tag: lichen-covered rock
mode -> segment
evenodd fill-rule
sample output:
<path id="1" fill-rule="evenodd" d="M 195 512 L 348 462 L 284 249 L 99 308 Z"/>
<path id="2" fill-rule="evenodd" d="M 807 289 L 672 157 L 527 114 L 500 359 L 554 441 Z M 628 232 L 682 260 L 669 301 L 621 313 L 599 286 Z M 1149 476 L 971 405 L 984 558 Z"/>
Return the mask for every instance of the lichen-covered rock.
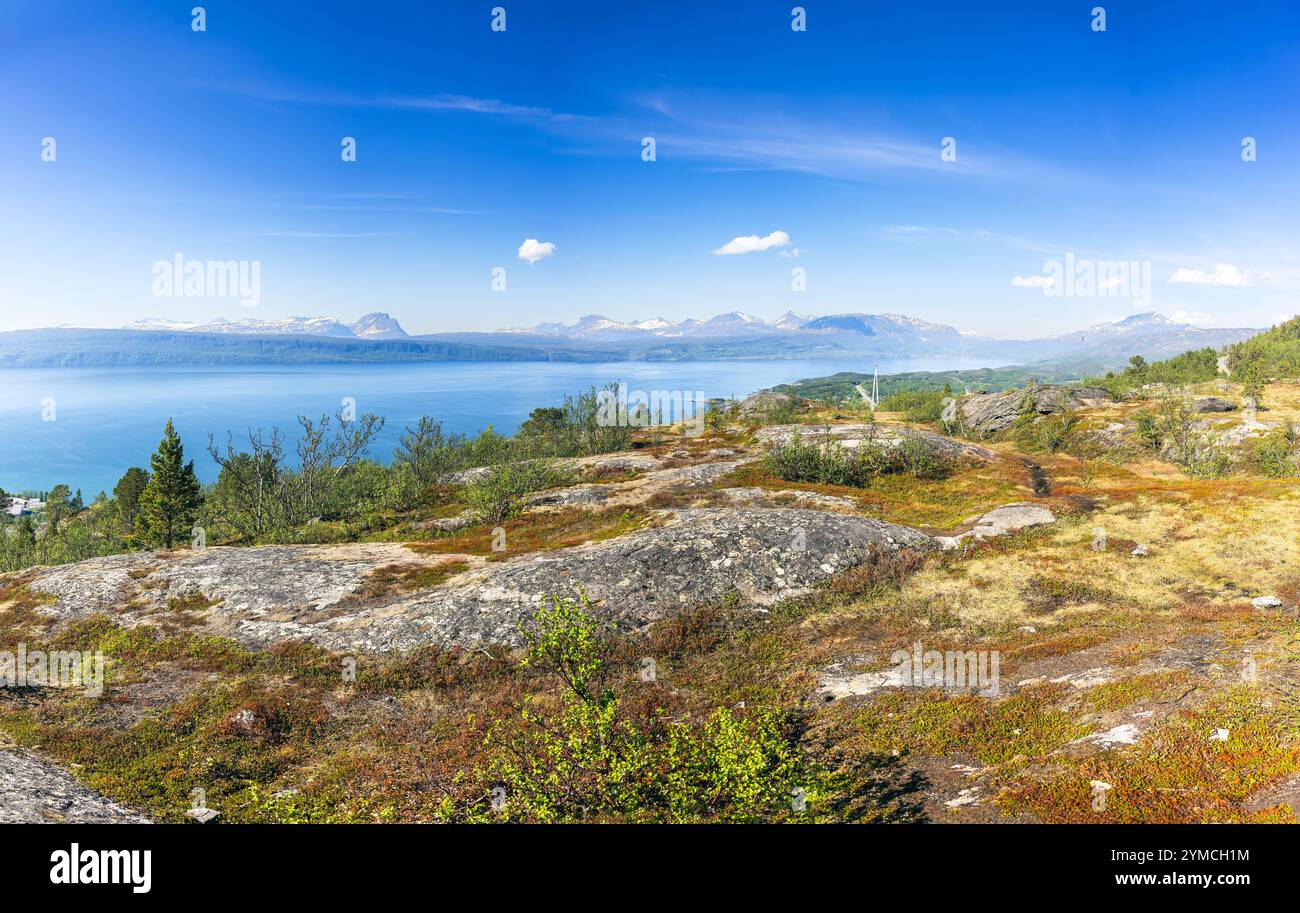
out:
<path id="1" fill-rule="evenodd" d="M 1106 400 L 1109 396 L 1106 390 L 1096 387 L 1068 387 L 1057 385 L 1035 385 L 998 394 L 973 394 L 960 400 L 956 413 L 964 432 L 979 437 L 986 437 L 1004 431 L 1011 426 L 1020 415 L 1027 411 L 1043 415 L 1057 413 Z"/>
<path id="2" fill-rule="evenodd" d="M 808 412 L 815 407 L 815 403 L 802 397 L 768 390 L 764 390 L 753 394 L 741 401 L 738 407 L 739 416 L 743 419 L 760 418 L 777 411 L 791 408 L 800 413 Z"/>
<path id="3" fill-rule="evenodd" d="M 39 609 L 59 623 L 105 611 L 125 625 L 156 622 L 172 596 L 197 592 L 216 603 L 197 612 L 191 623 L 257 647 L 292 639 L 306 639 L 338 651 L 407 649 L 423 644 L 520 643 L 519 627 L 546 596 L 572 596 L 583 589 L 607 616 L 624 628 L 637 628 L 680 609 L 738 593 L 743 602 L 758 607 L 808 591 L 830 575 L 859 563 L 871 548 L 931 550 L 937 543 L 921 531 L 868 518 L 803 509 L 701 508 L 662 512 L 663 525 L 601 542 L 523 556 L 470 569 L 437 586 L 415 593 L 397 592 L 359 601 L 355 595 L 371 571 L 400 562 L 433 561 L 395 544 L 221 548 L 169 554 L 135 553 L 43 570 L 34 576 L 30 589 L 56 596 L 57 602 Z"/>
<path id="4" fill-rule="evenodd" d="M 770 446 L 785 442 L 795 437 L 810 441 L 834 440 L 849 448 L 856 448 L 865 444 L 886 447 L 897 446 L 907 439 L 919 441 L 929 446 L 937 455 L 958 460 L 967 459 L 990 463 L 1000 457 L 992 450 L 930 431 L 906 426 L 865 423 L 827 425 L 780 425 L 759 429 L 755 436 L 760 443 Z"/>
<path id="5" fill-rule="evenodd" d="M 998 537 L 1024 528 L 1053 523 L 1057 520 L 1051 511 L 1040 505 L 1024 502 L 1001 506 L 967 522 L 968 528 L 953 536 L 938 537 L 937 541 L 943 549 L 952 549 L 958 547 L 964 539 L 971 538 L 980 539 Z"/>
<path id="6" fill-rule="evenodd" d="M 80 823 L 149 823 L 148 819 L 79 784 L 67 773 L 39 757 L 24 750 L 0 748 L 0 824 Z"/>
<path id="7" fill-rule="evenodd" d="M 413 600 L 401 624 L 387 626 L 366 644 L 375 649 L 412 646 L 429 640 L 466 645 L 482 642 L 519 643 L 518 627 L 547 596 L 573 596 L 584 590 L 604 615 L 624 629 L 634 629 L 688 607 L 717 600 L 736 592 L 745 604 L 760 607 L 804 593 L 834 573 L 858 564 L 872 548 L 932 550 L 938 546 L 931 537 L 916 530 L 872 519 L 801 509 L 746 510 L 723 507 L 678 510 L 672 523 L 613 540 L 490 566 L 465 576 L 454 586 L 428 592 Z"/>

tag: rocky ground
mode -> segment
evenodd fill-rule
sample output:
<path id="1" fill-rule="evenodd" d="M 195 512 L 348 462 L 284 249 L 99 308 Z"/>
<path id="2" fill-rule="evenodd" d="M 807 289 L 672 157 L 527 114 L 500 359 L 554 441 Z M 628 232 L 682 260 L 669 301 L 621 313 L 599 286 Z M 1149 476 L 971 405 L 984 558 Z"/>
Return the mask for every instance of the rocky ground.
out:
<path id="1" fill-rule="evenodd" d="M 532 496 L 523 517 L 493 529 L 469 515 L 407 522 L 410 540 L 132 553 L 0 578 L 0 618 L 12 636 L 69 637 L 97 625 L 187 639 L 184 651 L 168 655 L 166 684 L 144 665 L 109 688 L 110 704 L 77 710 L 116 739 L 219 688 L 224 674 L 184 653 L 228 641 L 239 646 L 242 670 L 302 642 L 337 656 L 404 656 L 429 645 L 469 654 L 518 647 L 521 627 L 544 598 L 581 593 L 626 637 L 649 637 L 679 616 L 723 601 L 754 619 L 799 602 L 802 613 L 774 633 L 782 648 L 766 674 L 800 699 L 812 735 L 848 751 L 896 759 L 916 816 L 931 821 L 1290 820 L 1300 772 L 1300 707 L 1296 706 L 1300 587 L 1300 487 L 1295 480 L 1187 480 L 1151 459 L 1093 464 L 1064 453 L 1027 453 L 999 436 L 1025 408 L 1021 394 L 965 397 L 951 407 L 970 437 L 953 437 L 882 414 L 873 422 L 822 411 L 799 424 L 730 430 L 570 463 L 580 482 Z M 783 482 L 765 473 L 764 451 L 794 436 L 884 448 L 912 438 L 952 461 L 954 472 L 945 479 L 884 478 L 866 489 Z M 0 746 L 0 806 L 17 820 L 126 820 L 135 814 L 85 789 L 38 755 Z M 929 650 L 998 653 L 998 689 L 918 687 L 889 658 L 918 644 Z M 341 693 L 318 696 L 338 741 L 382 721 L 387 730 L 445 703 L 435 695 L 363 700 Z M 1130 434 L 1132 409 L 1099 400 L 1095 391 L 1042 388 L 1031 394 L 1034 412 L 1048 417 L 1068 408 L 1092 427 Z M 916 562 L 897 586 L 846 588 L 857 567 L 907 553 Z M 27 696 L 0 719 L 28 745 L 56 752 Z M 301 771 L 324 762 L 304 745 L 303 768 L 286 767 L 275 787 L 312 790 Z M 115 797 L 128 793 L 120 776 L 105 769 L 89 781 Z M 1259 420 L 1211 402 L 1204 413 L 1238 425 Z M 245 724 L 221 719 L 223 739 Z M 1291 407 L 1285 390 L 1272 421 Z"/>
<path id="2" fill-rule="evenodd" d="M 111 801 L 80 784 L 69 774 L 31 752 L 6 748 L 0 742 L 0 824 L 61 823 L 149 823 L 147 819 Z"/>

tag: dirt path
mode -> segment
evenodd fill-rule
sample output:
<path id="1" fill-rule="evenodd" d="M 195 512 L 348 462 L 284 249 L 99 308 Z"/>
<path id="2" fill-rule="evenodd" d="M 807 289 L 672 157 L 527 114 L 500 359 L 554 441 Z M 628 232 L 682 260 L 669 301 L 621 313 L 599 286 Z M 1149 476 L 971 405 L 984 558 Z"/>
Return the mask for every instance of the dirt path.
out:
<path id="1" fill-rule="evenodd" d="M 1026 458 L 1022 458 L 1022 462 L 1029 472 L 1034 495 L 1038 497 L 1049 497 L 1052 492 L 1052 485 L 1050 479 L 1041 465 Z"/>

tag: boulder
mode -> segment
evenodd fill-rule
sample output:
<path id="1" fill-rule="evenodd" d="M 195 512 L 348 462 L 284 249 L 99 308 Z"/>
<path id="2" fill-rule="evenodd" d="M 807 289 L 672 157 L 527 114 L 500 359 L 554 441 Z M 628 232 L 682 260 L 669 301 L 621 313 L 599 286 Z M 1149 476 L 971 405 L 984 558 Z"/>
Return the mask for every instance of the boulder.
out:
<path id="1" fill-rule="evenodd" d="M 1233 411 L 1237 408 L 1236 405 L 1226 400 L 1217 397 L 1210 396 L 1197 399 L 1192 406 L 1193 411 L 1200 413 L 1219 413 Z"/>
<path id="2" fill-rule="evenodd" d="M 770 390 L 764 390 L 753 394 L 741 401 L 738 407 L 739 416 L 743 419 L 761 418 L 775 411 L 791 407 L 800 413 L 806 413 L 815 408 L 816 404 L 805 398 L 790 394 L 780 393 Z"/>
<path id="3" fill-rule="evenodd" d="M 1009 428 L 1022 413 L 1029 411 L 1043 415 L 1057 413 L 1106 400 L 1109 395 L 1105 389 L 1097 387 L 1069 387 L 1057 385 L 1032 385 L 1025 388 L 997 394 L 973 394 L 960 400 L 955 412 L 962 428 L 968 433 L 981 437 L 996 434 Z"/>

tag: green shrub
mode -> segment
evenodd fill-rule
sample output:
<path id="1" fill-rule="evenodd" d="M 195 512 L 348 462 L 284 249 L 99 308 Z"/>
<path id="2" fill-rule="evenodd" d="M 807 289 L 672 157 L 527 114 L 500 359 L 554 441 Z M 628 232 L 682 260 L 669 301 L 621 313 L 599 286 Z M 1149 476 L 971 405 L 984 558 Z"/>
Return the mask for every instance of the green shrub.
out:
<path id="1" fill-rule="evenodd" d="M 1073 412 L 1067 410 L 1059 413 L 1047 415 L 1040 419 L 1028 421 L 1020 425 L 1019 436 L 1021 443 L 1032 449 L 1053 453 L 1065 449 L 1078 422 Z"/>
<path id="2" fill-rule="evenodd" d="M 482 477 L 468 485 L 463 497 L 482 522 L 498 524 L 519 514 L 522 510 L 525 496 L 531 493 L 562 485 L 572 481 L 569 476 L 543 461 L 530 461 L 519 463 L 508 463 L 493 467 Z"/>
<path id="3" fill-rule="evenodd" d="M 1158 413 L 1145 409 L 1136 413 L 1134 417 L 1137 434 L 1143 445 L 1146 449 L 1154 453 L 1159 452 L 1164 444 L 1164 430 Z"/>
<path id="4" fill-rule="evenodd" d="M 921 479 L 939 479 L 951 474 L 951 464 L 932 447 L 920 439 L 904 435 L 898 443 L 876 443 L 865 439 L 858 447 L 850 449 L 837 440 L 815 442 L 796 437 L 772 449 L 765 459 L 764 468 L 768 473 L 786 481 L 805 482 L 863 488 L 868 487 L 873 479 L 884 475 L 905 474 Z"/>
<path id="5" fill-rule="evenodd" d="M 901 412 L 907 421 L 918 423 L 939 423 L 947 400 L 951 398 L 951 394 L 944 390 L 915 390 L 897 392 L 883 398 L 879 407 L 882 411 Z"/>
<path id="6" fill-rule="evenodd" d="M 518 710 L 518 717 L 498 721 L 488 738 L 495 758 L 481 776 L 501 791 L 497 808 L 481 810 L 480 819 L 540 822 L 613 821 L 656 822 L 755 822 L 811 819 L 836 778 L 801 751 L 792 724 L 785 714 L 769 708 L 718 708 L 699 721 L 668 717 L 661 709 L 643 709 L 643 702 L 625 702 L 618 688 L 610 685 L 612 647 L 606 630 L 593 618 L 585 595 L 579 600 L 552 598 L 523 632 L 528 652 L 522 664 L 561 684 L 560 706 L 527 700 Z"/>
<path id="7" fill-rule="evenodd" d="M 1256 472 L 1270 478 L 1287 478 L 1300 474 L 1300 455 L 1297 451 L 1300 440 L 1300 433 L 1292 422 L 1287 422 L 1285 426 L 1274 430 L 1267 435 L 1252 441 L 1249 458 L 1249 463 Z"/>

